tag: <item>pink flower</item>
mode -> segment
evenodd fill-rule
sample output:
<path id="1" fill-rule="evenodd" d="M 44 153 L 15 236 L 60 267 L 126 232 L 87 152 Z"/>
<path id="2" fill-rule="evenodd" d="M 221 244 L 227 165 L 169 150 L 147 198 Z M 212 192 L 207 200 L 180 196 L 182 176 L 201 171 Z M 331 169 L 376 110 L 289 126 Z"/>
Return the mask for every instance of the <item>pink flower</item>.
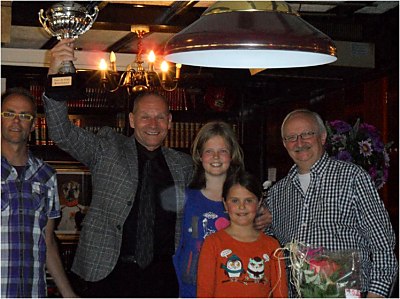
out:
<path id="1" fill-rule="evenodd" d="M 331 277 L 339 268 L 339 266 L 334 262 L 330 260 L 326 259 L 322 259 L 320 260 L 310 260 L 310 270 L 314 270 L 315 275 L 316 274 L 325 275 L 325 277 Z"/>
<path id="2" fill-rule="evenodd" d="M 323 250 L 323 248 L 321 247 L 317 248 L 307 248 L 307 257 L 309 257 L 311 259 L 316 255 L 321 253 Z"/>

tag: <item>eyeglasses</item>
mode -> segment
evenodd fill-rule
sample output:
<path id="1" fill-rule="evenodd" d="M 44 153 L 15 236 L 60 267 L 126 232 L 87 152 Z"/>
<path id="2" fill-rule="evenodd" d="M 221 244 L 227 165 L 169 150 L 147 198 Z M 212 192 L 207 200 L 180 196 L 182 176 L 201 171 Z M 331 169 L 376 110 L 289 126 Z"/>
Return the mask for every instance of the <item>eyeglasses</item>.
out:
<path id="1" fill-rule="evenodd" d="M 31 121 L 34 117 L 33 115 L 25 113 L 21 113 L 7 112 L 1 112 L 1 116 L 8 119 L 14 119 L 17 115 L 19 119 L 25 121 Z"/>
<path id="2" fill-rule="evenodd" d="M 300 134 L 291 135 L 289 136 L 283 137 L 283 140 L 287 142 L 293 142 L 297 141 L 300 136 L 302 140 L 306 140 L 311 138 L 318 133 L 311 131 L 307 132 L 304 132 Z"/>

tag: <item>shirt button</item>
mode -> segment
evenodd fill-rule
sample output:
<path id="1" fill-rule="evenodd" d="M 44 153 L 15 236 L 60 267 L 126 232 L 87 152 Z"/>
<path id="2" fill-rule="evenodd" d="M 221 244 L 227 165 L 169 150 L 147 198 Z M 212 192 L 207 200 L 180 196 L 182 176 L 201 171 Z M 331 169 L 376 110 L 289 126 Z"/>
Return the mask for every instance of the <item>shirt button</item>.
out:
<path id="1" fill-rule="evenodd" d="M 117 225 L 116 228 L 119 230 L 121 230 L 121 225 Z"/>
<path id="2" fill-rule="evenodd" d="M 128 201 L 127 204 L 127 206 L 131 206 L 132 205 L 132 201 Z"/>

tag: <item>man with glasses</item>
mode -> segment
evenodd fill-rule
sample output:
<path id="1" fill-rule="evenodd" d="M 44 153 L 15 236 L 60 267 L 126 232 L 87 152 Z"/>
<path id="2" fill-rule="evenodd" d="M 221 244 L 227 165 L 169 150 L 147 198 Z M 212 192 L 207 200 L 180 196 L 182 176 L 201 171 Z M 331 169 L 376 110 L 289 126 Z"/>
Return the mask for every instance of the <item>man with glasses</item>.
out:
<path id="1" fill-rule="evenodd" d="M 382 297 L 387 296 L 394 277 L 397 272 L 397 261 L 394 254 L 395 236 L 386 210 L 368 173 L 355 164 L 331 159 L 324 150 L 327 134 L 324 123 L 318 114 L 307 110 L 295 110 L 288 114 L 282 123 L 281 132 L 284 146 L 295 164 L 290 170 L 287 176 L 278 182 L 269 190 L 267 198 L 267 205 L 273 217 L 273 222 L 267 231 L 278 239 L 282 246 L 294 240 L 305 244 L 324 247 L 330 250 L 338 250 L 353 249 L 361 252 L 361 294 L 370 297 Z"/>
<path id="2" fill-rule="evenodd" d="M 34 156 L 28 151 L 27 144 L 30 134 L 35 128 L 36 107 L 35 99 L 27 90 L 20 88 L 13 88 L 5 92 L 2 96 L 1 111 L 1 243 L 1 297 L 47 297 L 45 265 L 50 273 L 63 297 L 76 297 L 69 283 L 63 268 L 54 236 L 54 219 L 60 216 L 60 208 L 57 190 L 56 172 L 50 166 Z"/>

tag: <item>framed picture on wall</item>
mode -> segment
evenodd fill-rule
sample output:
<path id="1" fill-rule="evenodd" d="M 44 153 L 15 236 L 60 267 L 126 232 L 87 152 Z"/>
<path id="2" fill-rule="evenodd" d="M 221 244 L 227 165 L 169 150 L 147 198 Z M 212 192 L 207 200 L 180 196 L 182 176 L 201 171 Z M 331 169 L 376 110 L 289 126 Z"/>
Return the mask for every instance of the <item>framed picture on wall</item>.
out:
<path id="1" fill-rule="evenodd" d="M 82 222 L 89 208 L 91 200 L 91 176 L 89 170 L 82 165 L 71 163 L 49 163 L 56 169 L 58 190 L 61 210 L 61 217 L 56 220 L 56 235 L 79 234 Z"/>

